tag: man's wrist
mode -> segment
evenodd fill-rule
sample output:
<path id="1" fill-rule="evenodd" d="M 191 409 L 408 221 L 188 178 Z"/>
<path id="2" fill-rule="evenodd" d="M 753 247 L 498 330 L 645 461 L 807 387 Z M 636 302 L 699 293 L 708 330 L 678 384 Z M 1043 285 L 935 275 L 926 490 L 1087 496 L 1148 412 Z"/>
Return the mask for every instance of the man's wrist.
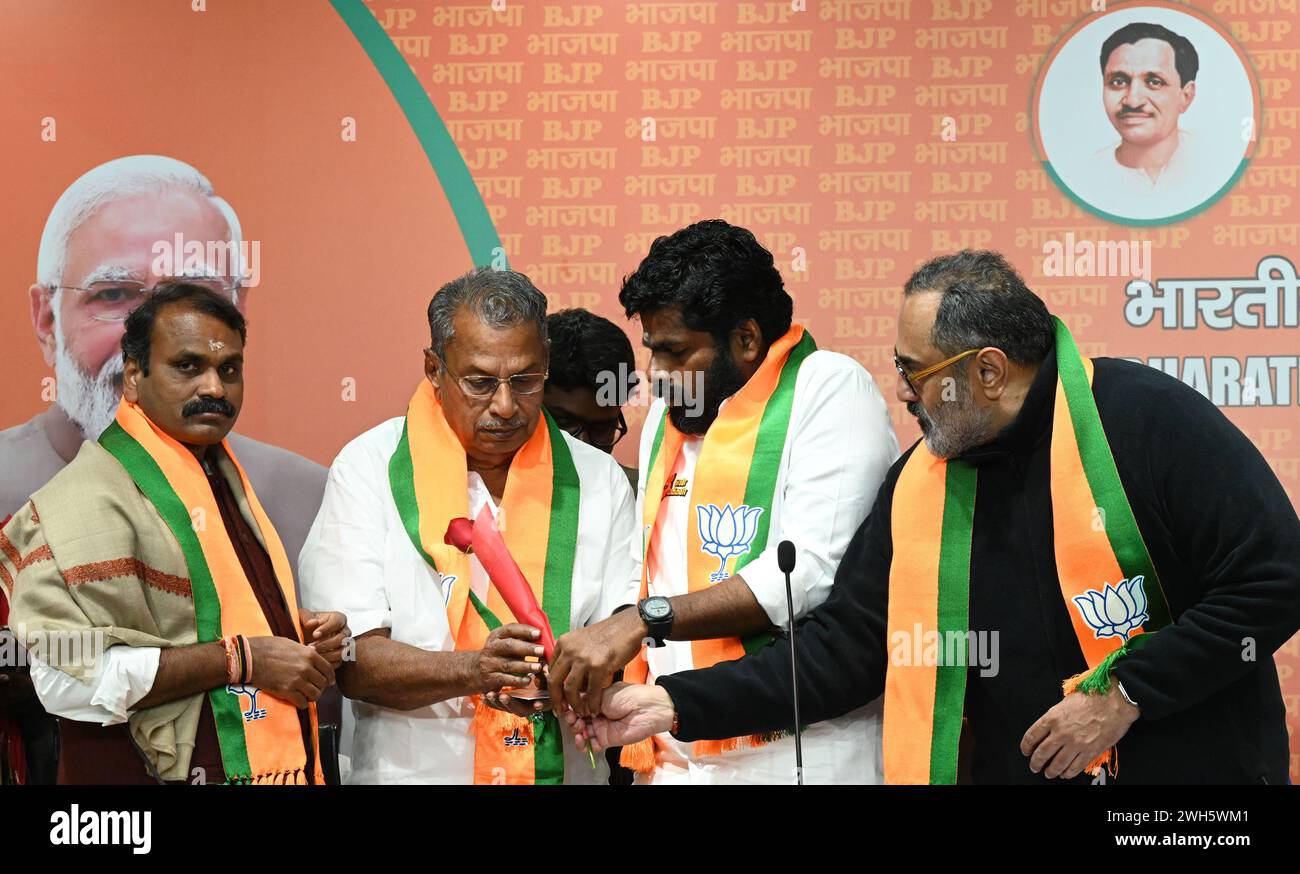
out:
<path id="1" fill-rule="evenodd" d="M 468 696 L 481 693 L 486 690 L 481 688 L 480 676 L 478 666 L 480 651 L 454 651 L 448 654 L 454 657 L 452 676 L 456 687 L 462 691 L 458 697 Z"/>
<path id="2" fill-rule="evenodd" d="M 653 688 L 657 690 L 664 710 L 663 721 L 665 725 L 664 730 L 675 736 L 679 729 L 679 715 L 668 691 L 664 686 L 656 684 Z"/>
<path id="3" fill-rule="evenodd" d="M 1131 714 L 1134 721 L 1140 716 L 1140 706 L 1131 697 L 1125 689 L 1122 682 L 1116 679 L 1116 687 L 1121 698 L 1131 709 Z"/>
<path id="4" fill-rule="evenodd" d="M 630 643 L 635 641 L 635 651 L 639 651 L 641 645 L 649 640 L 650 632 L 646 623 L 641 616 L 638 608 L 634 605 L 631 609 L 623 611 L 624 619 L 627 625 L 627 639 Z"/>

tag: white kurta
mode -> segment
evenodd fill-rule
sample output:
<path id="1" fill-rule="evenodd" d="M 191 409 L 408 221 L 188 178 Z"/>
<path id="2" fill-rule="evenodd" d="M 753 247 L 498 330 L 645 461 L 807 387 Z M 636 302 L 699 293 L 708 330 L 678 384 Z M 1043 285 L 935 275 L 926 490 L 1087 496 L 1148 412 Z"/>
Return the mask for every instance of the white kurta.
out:
<path id="1" fill-rule="evenodd" d="M 766 549 L 739 571 L 773 624 L 785 627 L 789 620 L 784 579 L 775 559 L 779 542 L 789 539 L 796 546 L 797 562 L 790 582 L 796 618 L 827 600 L 837 566 L 851 538 L 866 517 L 898 449 L 884 399 L 869 374 L 853 360 L 836 352 L 816 351 L 805 360 L 797 378 L 789 426 L 774 495 Z M 805 783 L 876 784 L 882 781 L 880 699 L 847 715 L 810 726 L 802 737 Z M 680 743 L 666 733 L 656 737 L 660 767 L 641 782 L 713 784 L 794 783 L 795 755 L 793 738 L 703 758 L 695 756 L 691 744 Z M 648 583 L 651 595 L 672 596 L 688 593 L 686 565 L 687 527 L 699 524 L 693 496 L 694 469 L 704 438 L 685 439 L 673 483 L 686 495 L 667 495 L 662 499 L 663 526 L 651 564 L 658 572 Z M 690 642 L 668 641 L 665 647 L 647 650 L 651 679 L 693 668 Z M 656 401 L 642 430 L 637 516 L 640 523 L 653 438 L 667 407 Z"/>
<path id="2" fill-rule="evenodd" d="M 403 418 L 394 418 L 357 437 L 340 452 L 329 472 L 323 503 L 302 551 L 298 569 L 303 602 L 308 609 L 343 611 L 355 636 L 380 627 L 390 629 L 391 639 L 437 653 L 454 650 L 454 639 L 447 620 L 441 580 L 409 541 L 390 491 L 387 467 L 401 435 Z M 633 550 L 637 527 L 633 513 L 634 499 L 626 477 L 611 456 L 565 435 L 580 482 L 579 531 L 573 574 L 571 628 L 581 627 L 606 618 L 618 607 L 636 602 L 640 574 Z M 407 712 L 351 700 L 353 727 L 349 783 L 472 783 L 474 740 L 469 733 L 472 713 L 467 699 L 457 698 Z M 577 752 L 565 728 L 566 783 L 607 782 L 608 772 L 601 756 L 594 771 L 586 754 Z M 467 489 L 474 509 L 491 500 L 475 474 L 468 482 L 446 483 L 447 488 Z"/>

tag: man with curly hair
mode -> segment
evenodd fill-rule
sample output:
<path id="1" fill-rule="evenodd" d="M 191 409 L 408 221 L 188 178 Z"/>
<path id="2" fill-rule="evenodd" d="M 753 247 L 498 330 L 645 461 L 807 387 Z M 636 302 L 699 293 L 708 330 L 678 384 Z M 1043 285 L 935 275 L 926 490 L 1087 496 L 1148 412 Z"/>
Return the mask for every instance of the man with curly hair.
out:
<path id="1" fill-rule="evenodd" d="M 809 332 L 792 321 L 793 302 L 769 253 L 748 230 L 710 219 L 657 239 L 636 271 L 625 279 L 619 298 L 628 317 L 639 316 L 643 343 L 651 352 L 648 375 L 657 399 L 648 414 L 640 443 L 638 514 L 643 528 L 636 555 L 642 561 L 640 605 L 560 638 L 550 670 L 550 691 L 583 717 L 599 711 L 601 694 L 621 667 L 629 682 L 654 683 L 656 678 L 741 657 L 771 642 L 774 632 L 827 599 L 838 563 L 898 451 L 883 397 L 869 374 L 850 357 L 818 349 Z M 679 742 L 667 731 L 624 749 L 621 761 L 649 783 L 794 783 L 794 741 L 776 733 L 689 744 Z M 860 783 L 880 781 L 879 702 L 870 702 L 803 734 L 804 777 L 810 783 Z M 785 539 L 797 548 L 790 615 L 776 548 Z"/>

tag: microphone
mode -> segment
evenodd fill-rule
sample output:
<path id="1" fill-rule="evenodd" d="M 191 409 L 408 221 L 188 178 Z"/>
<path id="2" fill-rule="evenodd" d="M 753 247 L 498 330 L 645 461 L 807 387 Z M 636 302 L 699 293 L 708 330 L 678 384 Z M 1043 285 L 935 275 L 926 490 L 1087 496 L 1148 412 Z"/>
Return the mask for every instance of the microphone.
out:
<path id="1" fill-rule="evenodd" d="M 790 540 L 784 540 L 779 543 L 777 553 L 778 567 L 785 577 L 790 639 L 794 720 L 794 730 L 796 762 L 797 785 L 803 785 L 803 776 L 797 670 L 795 643 L 795 622 L 790 574 L 794 571 L 796 560 L 796 548 Z"/>

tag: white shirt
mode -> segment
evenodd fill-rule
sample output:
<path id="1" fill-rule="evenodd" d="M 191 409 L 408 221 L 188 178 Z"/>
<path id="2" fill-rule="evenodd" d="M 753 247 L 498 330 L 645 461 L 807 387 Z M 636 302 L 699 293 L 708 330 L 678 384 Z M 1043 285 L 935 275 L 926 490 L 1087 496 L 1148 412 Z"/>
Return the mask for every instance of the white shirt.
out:
<path id="1" fill-rule="evenodd" d="M 156 647 L 136 647 L 117 645 L 107 649 L 97 663 L 95 672 L 83 681 L 42 662 L 31 653 L 27 653 L 34 689 L 45 710 L 50 714 L 78 721 L 91 722 L 106 726 L 121 724 L 127 720 L 130 709 L 152 689 L 160 658 L 160 649 Z"/>
<path id="2" fill-rule="evenodd" d="M 1179 214 L 1198 205 L 1211 195 L 1229 177 L 1225 176 L 1207 191 L 1207 178 L 1216 169 L 1202 152 L 1197 138 L 1181 129 L 1177 133 L 1178 145 L 1164 166 L 1154 178 L 1144 169 L 1125 166 L 1116 158 L 1116 151 L 1123 141 L 1118 141 L 1092 154 L 1088 166 L 1088 174 L 1078 193 L 1086 202 L 1107 212 L 1126 217 L 1142 219 L 1163 218 Z"/>
<path id="3" fill-rule="evenodd" d="M 403 420 L 396 417 L 357 437 L 340 452 L 329 472 L 323 503 L 301 554 L 298 569 L 304 604 L 310 609 L 343 611 L 355 636 L 377 628 L 390 628 L 391 639 L 434 652 L 454 651 L 440 578 L 411 544 L 391 495 L 387 467 L 401 435 Z M 640 581 L 633 545 L 637 538 L 633 496 L 625 475 L 611 456 L 565 435 L 580 482 L 579 527 L 573 575 L 571 627 L 582 627 L 607 617 L 618 607 L 635 603 Z M 473 713 L 467 699 L 455 698 L 405 712 L 352 700 L 351 783 L 472 783 L 474 739 L 469 733 Z M 607 782 L 608 771 L 601 756 L 594 771 L 586 754 L 577 752 L 568 728 L 564 730 L 567 783 Z M 491 498 L 475 474 L 469 483 L 446 483 L 448 488 L 469 488 L 471 503 L 480 507 Z M 473 579 L 471 584 L 486 585 L 486 578 Z"/>
<path id="4" fill-rule="evenodd" d="M 868 372 L 846 355 L 819 350 L 807 357 L 798 374 L 784 450 L 773 499 L 766 549 L 738 571 L 774 625 L 785 627 L 789 621 L 784 577 L 776 561 L 778 543 L 788 539 L 796 546 L 796 564 L 790 581 L 796 619 L 826 600 L 846 546 L 867 515 L 888 470 L 900 452 L 884 399 Z M 811 726 L 802 734 L 805 783 L 881 783 L 880 699 L 849 714 Z M 646 782 L 662 783 L 793 783 L 795 764 L 793 738 L 703 758 L 695 757 L 691 744 L 680 743 L 666 733 L 659 736 L 661 765 Z M 664 515 L 654 563 L 658 573 L 648 584 L 651 594 L 669 597 L 688 593 L 686 562 L 687 526 L 698 524 L 693 494 L 694 467 L 704 438 L 684 439 L 676 476 L 688 491 L 685 496 L 664 496 L 660 511 Z M 647 649 L 650 679 L 693 668 L 690 641 L 669 641 L 664 647 Z M 667 407 L 657 400 L 642 430 L 637 518 L 640 522 L 653 438 Z"/>

